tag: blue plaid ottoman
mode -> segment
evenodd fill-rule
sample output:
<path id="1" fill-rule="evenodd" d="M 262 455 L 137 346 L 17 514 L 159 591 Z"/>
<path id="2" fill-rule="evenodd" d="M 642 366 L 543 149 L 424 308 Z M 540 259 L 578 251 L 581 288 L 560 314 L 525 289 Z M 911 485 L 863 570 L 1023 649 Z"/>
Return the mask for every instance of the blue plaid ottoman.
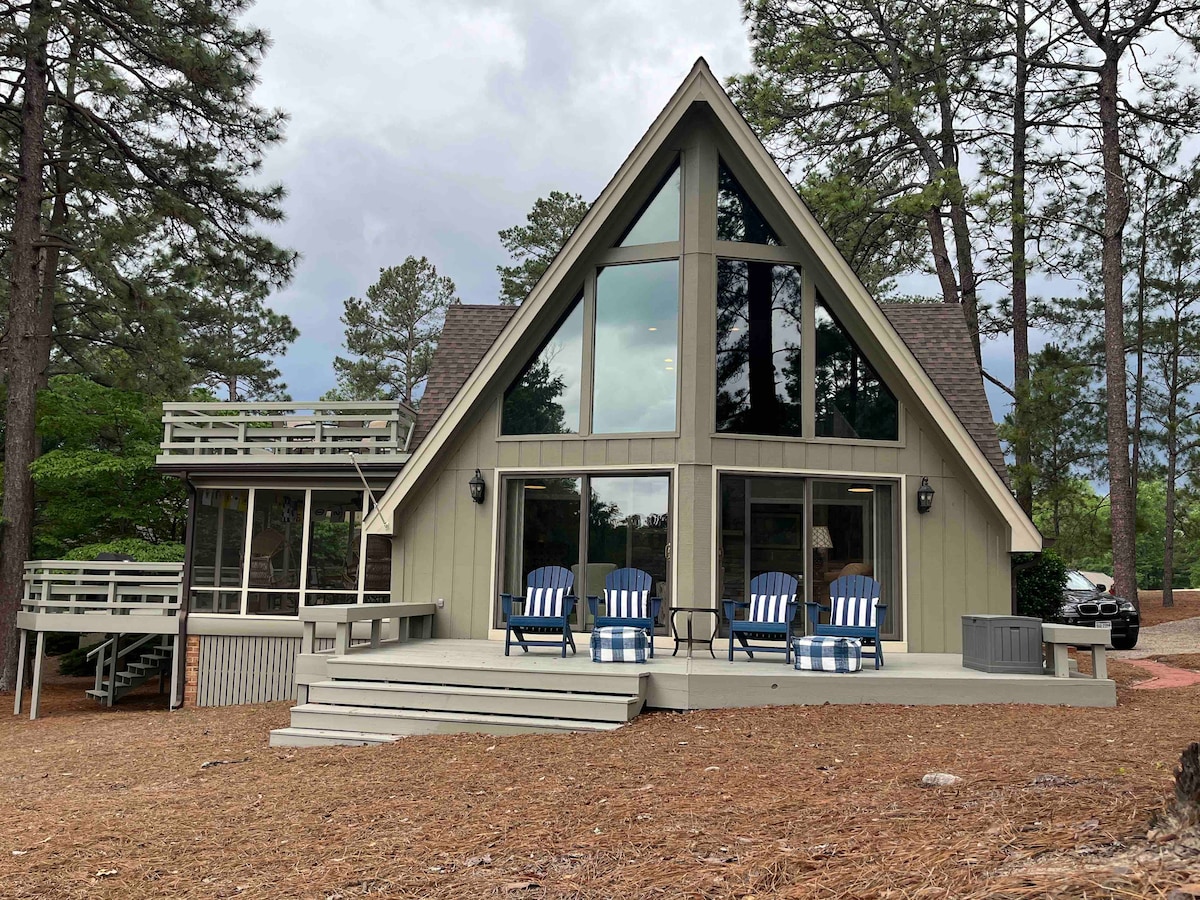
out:
<path id="1" fill-rule="evenodd" d="M 593 662 L 628 662 L 645 663 L 647 656 L 649 638 L 645 630 L 639 628 L 626 626 L 610 626 L 594 628 L 591 634 L 591 652 Z"/>
<path id="2" fill-rule="evenodd" d="M 831 636 L 807 636 L 793 639 L 793 650 L 795 657 L 794 667 L 798 670 L 825 671 L 844 673 L 862 671 L 862 654 L 860 639 Z"/>

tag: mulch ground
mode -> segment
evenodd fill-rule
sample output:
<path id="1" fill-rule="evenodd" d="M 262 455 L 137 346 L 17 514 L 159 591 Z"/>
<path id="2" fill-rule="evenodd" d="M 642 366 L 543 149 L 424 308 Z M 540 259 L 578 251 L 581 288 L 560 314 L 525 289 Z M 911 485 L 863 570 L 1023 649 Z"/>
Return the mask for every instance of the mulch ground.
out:
<path id="1" fill-rule="evenodd" d="M 1138 591 L 1142 627 L 1149 626 L 1200 616 L 1200 590 L 1174 590 L 1173 595 L 1174 606 L 1168 608 L 1162 607 L 1162 591 Z"/>
<path id="2" fill-rule="evenodd" d="M 668 898 L 983 898 L 1164 896 L 1177 886 L 1200 883 L 1200 858 L 1145 841 L 1148 821 L 1170 791 L 1172 768 L 1186 742 L 1200 737 L 1200 687 L 1150 691 L 1121 689 L 1119 707 L 1099 710 L 1005 706 L 946 707 L 834 706 L 646 714 L 618 732 L 597 735 L 429 736 L 373 748 L 269 749 L 267 731 L 288 722 L 288 704 L 164 712 L 150 694 L 123 709 L 102 710 L 79 698 L 80 682 L 48 684 L 41 720 L 0 718 L 0 797 L 8 808 L 0 844 L 0 882 L 5 896 L 17 898 L 296 897 L 342 900 L 359 897 Z M 922 788 L 919 779 L 929 772 L 949 772 L 964 780 L 949 788 Z M 1122 685 L 1144 676 L 1115 661 L 1111 669 Z"/>
<path id="3" fill-rule="evenodd" d="M 1184 654 L 1169 654 L 1157 655 L 1153 657 L 1154 660 L 1175 667 L 1194 670 L 1200 670 L 1200 653 L 1186 653 Z"/>

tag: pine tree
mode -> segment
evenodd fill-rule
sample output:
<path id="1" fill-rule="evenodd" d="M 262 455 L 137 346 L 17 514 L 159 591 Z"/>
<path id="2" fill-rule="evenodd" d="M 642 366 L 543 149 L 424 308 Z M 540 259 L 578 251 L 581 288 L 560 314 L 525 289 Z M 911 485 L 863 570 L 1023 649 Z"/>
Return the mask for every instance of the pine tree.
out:
<path id="1" fill-rule="evenodd" d="M 185 390 L 193 375 L 184 359 L 186 309 L 197 294 L 181 286 L 195 284 L 193 272 L 220 272 L 222 282 L 253 293 L 287 281 L 296 258 L 259 233 L 260 223 L 279 221 L 282 187 L 262 184 L 257 175 L 265 149 L 282 138 L 283 113 L 258 108 L 250 99 L 268 36 L 238 23 L 248 0 L 132 0 L 117 5 L 87 0 L 31 0 L 5 6 L 0 43 L 0 84 L 12 101 L 0 106 L 0 215 L 9 233 L 2 261 L 9 278 L 0 363 L 6 382 L 3 525 L 0 541 L 0 690 L 12 689 L 15 679 L 15 614 L 33 527 L 33 486 L 30 473 L 37 451 L 35 400 L 53 368 L 85 372 L 109 383 L 148 384 L 176 393 Z"/>
<path id="2" fill-rule="evenodd" d="M 365 299 L 351 297 L 346 300 L 341 320 L 345 328 L 345 346 L 353 358 L 336 357 L 334 363 L 339 385 L 333 395 L 346 400 L 398 399 L 410 404 L 414 402 L 416 389 L 424 382 L 443 325 L 446 307 L 459 302 L 454 283 L 449 277 L 441 276 L 427 259 L 409 256 L 401 265 L 382 269 L 378 280 L 367 289 Z"/>
<path id="3" fill-rule="evenodd" d="M 508 305 L 520 305 L 535 286 L 555 256 L 590 208 L 581 195 L 552 191 L 548 197 L 537 199 L 527 217 L 527 224 L 510 227 L 499 232 L 501 242 L 514 261 L 514 265 L 496 267 L 501 279 L 500 303 Z"/>

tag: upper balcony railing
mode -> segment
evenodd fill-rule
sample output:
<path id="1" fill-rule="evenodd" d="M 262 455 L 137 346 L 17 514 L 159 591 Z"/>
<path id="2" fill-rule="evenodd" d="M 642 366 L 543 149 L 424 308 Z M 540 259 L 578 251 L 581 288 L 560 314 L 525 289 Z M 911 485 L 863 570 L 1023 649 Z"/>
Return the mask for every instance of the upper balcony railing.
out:
<path id="1" fill-rule="evenodd" d="M 164 438 L 157 461 L 160 465 L 253 463 L 276 464 L 306 464 L 348 461 L 351 453 L 365 462 L 404 462 L 408 457 L 408 448 L 416 418 L 415 410 L 400 401 L 357 401 L 349 402 L 239 402 L 163 403 Z"/>

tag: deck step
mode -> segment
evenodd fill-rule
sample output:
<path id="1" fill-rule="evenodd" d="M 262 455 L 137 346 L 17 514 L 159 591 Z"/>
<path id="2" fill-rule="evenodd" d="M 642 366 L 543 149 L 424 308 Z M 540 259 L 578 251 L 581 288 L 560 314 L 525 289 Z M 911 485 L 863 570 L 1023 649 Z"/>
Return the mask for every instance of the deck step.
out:
<path id="1" fill-rule="evenodd" d="M 535 660 L 527 667 L 520 665 L 523 660 L 508 664 L 485 661 L 469 664 L 440 664 L 424 662 L 403 662 L 395 660 L 373 660 L 352 655 L 330 658 L 326 664 L 326 678 L 341 681 L 361 681 L 537 690 L 551 687 L 557 691 L 587 693 L 639 695 L 643 693 L 648 671 L 638 666 L 631 665 L 621 671 L 593 671 L 585 672 L 556 670 L 553 658 Z"/>
<path id="2" fill-rule="evenodd" d="M 621 727 L 622 723 L 606 721 L 570 720 L 536 716 L 399 709 L 390 709 L 309 702 L 295 707 L 291 711 L 292 727 L 389 735 L 444 734 L 470 732 L 502 735 L 524 733 L 558 733 L 574 731 L 609 731 Z"/>
<path id="3" fill-rule="evenodd" d="M 615 722 L 628 722 L 641 711 L 643 699 L 639 694 L 604 694 L 465 685 L 439 685 L 415 683 L 344 680 L 326 680 L 309 685 L 310 704 L 318 704 L 425 711 L 493 714 L 539 718 Z"/>
<path id="4" fill-rule="evenodd" d="M 373 733 L 292 727 L 271 730 L 268 746 L 277 747 L 359 746 L 374 745 L 396 741 L 401 735 L 379 734 Z"/>

